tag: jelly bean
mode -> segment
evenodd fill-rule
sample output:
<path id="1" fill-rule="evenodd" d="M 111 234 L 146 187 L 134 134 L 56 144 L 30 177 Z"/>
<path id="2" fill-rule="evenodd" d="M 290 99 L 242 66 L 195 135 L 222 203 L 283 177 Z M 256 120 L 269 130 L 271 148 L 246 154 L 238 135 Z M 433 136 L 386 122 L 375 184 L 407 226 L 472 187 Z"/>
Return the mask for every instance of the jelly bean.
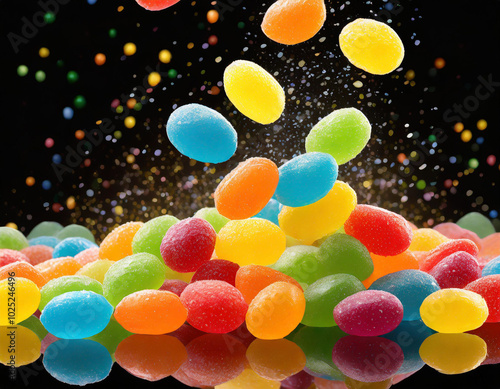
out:
<path id="1" fill-rule="evenodd" d="M 367 382 L 378 382 L 383 381 L 395 375 L 402 365 L 404 360 L 404 355 L 399 345 L 391 340 L 379 337 L 361 337 L 350 335 L 338 340 L 333 348 L 332 357 L 333 361 L 343 374 L 358 381 Z M 381 359 L 385 363 L 380 363 Z"/>
<path id="2" fill-rule="evenodd" d="M 289 247 L 284 251 L 277 262 L 271 265 L 272 268 L 291 277 L 300 283 L 308 285 L 316 281 L 317 280 L 318 262 L 317 255 L 319 248 L 311 246 L 297 245 L 298 246 Z"/>
<path id="3" fill-rule="evenodd" d="M 459 219 L 456 223 L 459 226 L 463 228 L 471 231 L 477 234 L 480 238 L 484 238 L 490 235 L 495 233 L 495 228 L 489 219 L 483 215 L 477 212 L 472 212 L 465 215 Z"/>
<path id="4" fill-rule="evenodd" d="M 280 389 L 280 383 L 276 381 L 267 379 L 260 376 L 250 368 L 246 368 L 239 376 L 225 383 L 216 386 L 215 389 L 238 389 L 242 388 L 253 389 Z"/>
<path id="5" fill-rule="evenodd" d="M 51 221 L 46 221 L 38 224 L 34 227 L 28 235 L 27 239 L 31 240 L 35 238 L 42 237 L 56 236 L 61 230 L 63 230 L 63 226 L 59 223 Z"/>
<path id="6" fill-rule="evenodd" d="M 258 218 L 265 219 L 270 221 L 278 226 L 279 226 L 279 222 L 278 217 L 280 210 L 281 212 L 282 205 L 276 200 L 272 198 L 271 198 L 264 208 L 257 214 L 253 217 Z"/>
<path id="7" fill-rule="evenodd" d="M 257 265 L 249 265 L 241 267 L 237 272 L 235 279 L 235 286 L 242 294 L 246 302 L 250 304 L 257 294 L 266 287 L 276 282 L 287 282 L 293 284 L 301 290 L 303 289 L 298 282 L 291 277 L 268 267 Z"/>
<path id="8" fill-rule="evenodd" d="M 60 241 L 58 238 L 50 236 L 41 236 L 29 240 L 29 246 L 33 246 L 42 245 L 48 246 L 54 248 Z"/>
<path id="9" fill-rule="evenodd" d="M 173 270 L 168 267 L 166 267 L 166 271 L 165 276 L 166 274 L 166 279 L 175 280 L 175 279 L 184 281 L 184 282 L 188 283 L 191 281 L 192 277 L 194 274 L 194 272 L 184 273 L 180 273 Z"/>
<path id="10" fill-rule="evenodd" d="M 347 297 L 361 291 L 365 290 L 364 286 L 356 277 L 346 274 L 335 274 L 320 279 L 312 284 L 306 289 L 304 294 L 307 303 L 304 316 L 301 323 L 308 326 L 321 327 L 330 327 L 336 324 L 332 313 L 335 307 L 343 300 Z"/>
<path id="11" fill-rule="evenodd" d="M 329 193 L 324 197 L 315 203 L 302 207 L 296 208 L 284 206 L 279 215 L 279 224 L 284 233 L 303 242 L 303 244 L 311 244 L 316 240 L 333 233 L 343 225 L 355 207 L 357 202 L 357 196 L 353 189 L 347 184 L 337 180 Z"/>
<path id="12" fill-rule="evenodd" d="M 471 291 L 451 288 L 437 291 L 427 297 L 423 302 L 420 308 L 420 314 L 422 319 L 426 326 L 438 332 L 445 333 L 459 333 L 473 330 L 481 326 L 486 320 L 489 314 L 487 303 L 481 295 Z"/>
<path id="13" fill-rule="evenodd" d="M 9 227 L 0 227 L 0 249 L 21 250 L 25 248 L 29 245 L 28 241 L 24 235 L 19 231 Z"/>
<path id="14" fill-rule="evenodd" d="M 72 237 L 79 237 L 84 238 L 94 243 L 95 243 L 95 239 L 93 235 L 89 229 L 85 227 L 76 224 L 72 224 L 65 227 L 54 236 L 60 240 Z"/>
<path id="15" fill-rule="evenodd" d="M 139 5 L 147 10 L 152 11 L 159 11 L 170 7 L 174 5 L 180 1 L 181 0 L 136 0 L 136 1 Z"/>
<path id="16" fill-rule="evenodd" d="M 186 321 L 187 315 L 187 311 L 184 307 L 179 297 L 173 293 L 167 291 L 153 290 L 143 290 L 131 294 L 123 298 L 120 303 L 116 306 L 114 314 L 115 319 L 128 331 L 138 334 L 159 335 L 175 331 Z"/>
<path id="17" fill-rule="evenodd" d="M 426 297 L 440 289 L 439 285 L 432 276 L 419 270 L 412 270 L 404 270 L 389 274 L 382 277 L 373 282 L 370 287 L 371 290 L 381 290 L 392 294 L 400 300 L 404 308 L 404 315 L 403 320 L 410 321 L 421 319 L 419 310 L 422 303 Z"/>
<path id="18" fill-rule="evenodd" d="M 305 2 L 297 0 L 279 0 L 268 8 L 264 16 L 261 26 L 263 33 L 270 39 L 276 42 L 288 45 L 292 45 L 304 42 L 313 37 L 322 27 L 326 19 L 326 8 L 323 0 L 316 0 Z"/>
<path id="19" fill-rule="evenodd" d="M 23 254 L 19 251 L 8 249 L 0 249 L 0 267 L 2 267 L 6 265 L 18 262 L 23 262 L 30 263 L 29 258 L 25 255 Z"/>
<path id="20" fill-rule="evenodd" d="M 92 340 L 84 339 L 75 339 L 71 340 L 59 340 L 51 344 L 44 353 L 43 364 L 47 372 L 57 380 L 64 383 L 83 386 L 104 380 L 109 375 L 113 363 L 110 355 L 104 346 Z"/>
<path id="21" fill-rule="evenodd" d="M 500 274 L 500 256 L 490 261 L 486 264 L 482 270 L 482 277 L 488 276 L 491 275 L 495 275 Z"/>
<path id="22" fill-rule="evenodd" d="M 402 41 L 394 30 L 386 24 L 372 19 L 366 19 L 358 18 L 344 27 L 341 32 L 339 37 L 340 47 L 343 53 L 353 65 L 372 74 L 379 75 L 387 74 L 399 67 L 404 57 L 404 47 Z"/>
<path id="23" fill-rule="evenodd" d="M 402 270 L 419 269 L 419 265 L 416 257 L 411 251 L 407 250 L 402 253 L 395 256 L 390 256 L 386 257 L 373 254 L 370 254 L 373 262 L 374 270 L 372 274 L 367 279 L 363 281 L 363 285 L 367 288 L 376 280 L 388 274 L 394 273 Z"/>
<path id="24" fill-rule="evenodd" d="M 167 123 L 166 128 L 168 139 L 180 153 L 194 160 L 206 163 L 219 163 L 227 161 L 235 152 L 237 148 L 237 134 L 232 125 L 218 112 L 212 109 L 199 104 L 192 103 L 177 108 L 170 116 Z"/>
<path id="25" fill-rule="evenodd" d="M 186 347 L 188 356 L 186 363 L 182 366 L 182 370 L 190 377 L 202 383 L 203 386 L 216 386 L 235 378 L 242 372 L 245 367 L 246 363 L 245 353 L 246 349 L 243 344 L 231 336 L 226 334 L 205 334 L 191 341 Z"/>
<path id="26" fill-rule="evenodd" d="M 137 291 L 148 289 L 159 289 L 162 285 L 165 279 L 165 266 L 163 262 L 152 254 L 144 253 L 129 256 L 113 264 L 105 274 L 103 285 L 103 291 L 106 298 L 112 306 L 116 306 L 124 297 Z"/>
<path id="27" fill-rule="evenodd" d="M 471 240 L 481 249 L 481 238 L 478 237 L 476 233 L 465 229 L 461 227 L 454 223 L 442 223 L 434 227 L 434 231 L 435 230 L 439 232 L 446 237 L 450 239 L 467 239 Z"/>
<path id="28" fill-rule="evenodd" d="M 246 316 L 246 322 L 248 330 L 257 338 L 262 339 L 280 339 L 290 334 L 296 328 L 303 318 L 305 309 L 306 301 L 304 297 L 304 293 L 296 286 L 287 282 L 275 282 L 260 291 L 250 304 Z"/>
<path id="29" fill-rule="evenodd" d="M 208 280 L 196 282 L 187 286 L 180 296 L 182 302 L 188 311 L 188 315 L 187 320 L 189 324 L 196 328 L 205 332 L 214 333 L 227 333 L 232 331 L 239 327 L 245 320 L 245 316 L 248 306 L 240 292 L 234 287 L 223 281 Z"/>
<path id="30" fill-rule="evenodd" d="M 36 265 L 45 261 L 53 258 L 53 248 L 49 246 L 43 245 L 31 245 L 23 249 L 20 252 L 29 258 L 29 262 L 33 265 Z"/>
<path id="31" fill-rule="evenodd" d="M 92 247 L 90 248 L 85 250 L 81 252 L 74 256 L 74 259 L 83 266 L 87 265 L 89 263 L 96 261 L 100 259 L 99 255 L 99 251 L 100 251 L 99 247 Z"/>
<path id="32" fill-rule="evenodd" d="M 428 272 L 441 261 L 445 258 L 452 254 L 456 252 L 462 251 L 466 252 L 470 254 L 474 257 L 477 257 L 478 253 L 478 249 L 476 245 L 471 241 L 466 239 L 459 239 L 457 240 L 451 240 L 441 244 L 431 251 L 419 262 L 420 270 Z"/>
<path id="33" fill-rule="evenodd" d="M 219 213 L 216 208 L 206 207 L 208 208 L 203 208 L 199 210 L 195 213 L 193 217 L 201 218 L 209 222 L 216 232 L 218 234 L 221 229 L 229 222 L 229 219 Z"/>
<path id="34" fill-rule="evenodd" d="M 464 289 L 470 291 L 474 292 L 482 296 L 486 302 L 488 308 L 489 314 L 485 322 L 500 322 L 500 275 L 492 275 L 484 277 L 480 278 L 466 285 Z"/>
<path id="35" fill-rule="evenodd" d="M 180 221 L 175 216 L 165 215 L 154 218 L 142 225 L 135 235 L 132 241 L 132 250 L 134 254 L 143 253 L 143 252 L 151 254 L 161 258 L 161 253 L 160 248 L 162 240 L 169 229 Z"/>
<path id="36" fill-rule="evenodd" d="M 286 247 L 286 237 L 282 230 L 274 224 L 268 220 L 252 218 L 244 220 L 233 220 L 228 223 L 221 229 L 217 238 L 216 251 L 217 256 L 238 264 L 238 265 L 243 266 L 250 264 L 269 265 L 276 262 L 284 251 Z"/>
<path id="37" fill-rule="evenodd" d="M 284 109 L 285 103 L 285 95 L 283 89 L 273 76 L 260 66 L 250 61 L 242 60 L 238 60 L 233 62 L 225 69 L 223 77 L 224 88 L 229 99 L 234 106 L 244 115 L 256 122 L 262 124 L 269 124 L 275 122 L 281 115 Z"/>
<path id="38" fill-rule="evenodd" d="M 189 284 L 181 280 L 171 279 L 167 279 L 159 289 L 159 290 L 168 291 L 173 293 L 180 297 L 180 296 L 182 292 L 188 285 Z"/>
<path id="39" fill-rule="evenodd" d="M 86 276 L 95 280 L 103 284 L 105 275 L 109 269 L 116 261 L 102 260 L 96 260 L 96 261 L 88 263 L 75 273 L 75 275 L 80 276 Z"/>
<path id="40" fill-rule="evenodd" d="M 0 363 L 10 367 L 19 367 L 27 365 L 36 361 L 40 356 L 41 342 L 36 333 L 25 327 L 21 326 L 11 327 L 13 326 L 5 327 L 1 326 L 0 329 Z M 7 383 L 5 387 L 9 386 Z"/>
<path id="41" fill-rule="evenodd" d="M 75 291 L 62 294 L 55 297 L 45 306 L 40 317 L 41 322 L 48 331 L 59 338 L 66 339 L 81 339 L 95 335 L 102 331 L 108 324 L 113 312 L 113 308 L 102 295 L 89 291 Z"/>
<path id="42" fill-rule="evenodd" d="M 48 260 L 35 266 L 36 269 L 49 281 L 63 276 L 74 275 L 82 267 L 77 261 L 70 257 L 63 257 L 61 258 L 56 258 Z"/>
<path id="43" fill-rule="evenodd" d="M 481 270 L 477 261 L 473 256 L 466 252 L 459 251 L 452 254 L 441 261 L 428 273 L 435 278 L 441 288 L 462 288 L 481 277 Z"/>
<path id="44" fill-rule="evenodd" d="M 25 327 L 29 329 L 35 333 L 39 339 L 40 341 L 44 339 L 48 332 L 44 327 L 40 321 L 39 318 L 34 315 L 32 315 L 25 320 L 19 323 L 19 326 Z M 38 348 L 38 351 L 40 351 L 40 348 Z"/>
<path id="45" fill-rule="evenodd" d="M 251 368 L 260 376 L 272 380 L 281 381 L 301 371 L 305 367 L 306 359 L 304 352 L 294 343 L 286 339 L 268 340 L 255 339 L 247 349 L 246 356 Z"/>
<path id="46" fill-rule="evenodd" d="M 113 316 L 112 316 L 108 324 L 104 330 L 97 334 L 88 338 L 95 341 L 106 347 L 106 348 L 114 360 L 115 358 L 114 354 L 119 344 L 125 339 L 132 335 L 132 333 L 124 329 L 116 320 Z"/>
<path id="47" fill-rule="evenodd" d="M 486 358 L 481 365 L 496 364 L 500 363 L 500 323 L 485 323 L 479 328 L 469 333 L 478 336 L 486 342 L 487 346 L 487 354 Z"/>
<path id="48" fill-rule="evenodd" d="M 286 163 L 279 168 L 279 182 L 275 194 L 276 198 L 281 204 L 292 207 L 300 207 L 312 204 L 321 199 L 329 193 L 333 186 L 337 178 L 338 172 L 338 167 L 334 158 L 329 154 L 317 152 L 311 152 L 296 157 Z"/>
<path id="49" fill-rule="evenodd" d="M 355 158 L 363 149 L 369 141 L 371 134 L 371 124 L 363 113 L 355 108 L 344 108 L 335 110 L 331 113 L 319 121 L 311 130 L 307 136 L 305 142 L 305 147 L 307 152 L 323 152 L 331 155 L 339 165 L 341 165 Z"/>
<path id="50" fill-rule="evenodd" d="M 378 207 L 366 205 L 358 205 L 350 215 L 344 226 L 346 234 L 350 235 L 358 239 L 371 252 L 378 255 L 389 256 L 394 256 L 403 252 L 409 248 L 412 240 L 412 229 L 404 218 L 397 214 Z"/>
<path id="51" fill-rule="evenodd" d="M 74 276 L 65 276 L 49 281 L 41 290 L 41 298 L 39 306 L 39 310 L 42 311 L 49 302 L 56 297 L 68 292 L 83 291 L 90 291 L 102 295 L 103 291 L 101 283 L 89 277 L 73 275 Z"/>
<path id="52" fill-rule="evenodd" d="M 409 249 L 411 251 L 429 251 L 435 248 L 442 243 L 443 243 L 449 240 L 435 229 L 422 228 L 417 230 L 413 231 L 413 235 L 411 243 Z"/>
<path id="53" fill-rule="evenodd" d="M 107 260 L 117 261 L 133 254 L 132 243 L 134 236 L 143 225 L 143 222 L 128 222 L 118 227 L 108 234 L 102 242 L 100 248 L 99 257 L 103 259 L 109 259 Z"/>
<path id="54" fill-rule="evenodd" d="M 275 192 L 279 179 L 279 172 L 275 163 L 268 159 L 264 158 L 251 158 L 242 162 L 225 177 L 218 185 L 214 195 L 215 205 L 220 214 L 230 219 L 245 219 L 256 215 L 264 208 Z"/>
<path id="55" fill-rule="evenodd" d="M 387 334 L 396 328 L 401 322 L 403 318 L 403 305 L 397 297 L 390 293 L 378 290 L 369 290 L 356 293 L 346 298 L 337 304 L 333 312 L 335 322 L 339 327 L 343 331 L 351 335 L 364 336 L 377 336 Z"/>
<path id="56" fill-rule="evenodd" d="M 238 264 L 225 260 L 219 259 L 213 259 L 200 266 L 194 274 L 191 280 L 191 283 L 198 281 L 205 280 L 217 280 L 224 281 L 228 283 L 233 286 L 235 286 L 236 275 L 240 267 Z"/>
<path id="57" fill-rule="evenodd" d="M 488 261 L 500 256 L 500 233 L 496 233 L 486 237 L 486 238 L 482 239 L 481 249 L 479 253 L 480 261 L 482 263 L 487 263 Z"/>
<path id="58" fill-rule="evenodd" d="M 85 250 L 91 248 L 96 248 L 97 246 L 96 244 L 87 240 L 83 238 L 76 237 L 74 238 L 67 238 L 63 240 L 54 248 L 53 255 L 54 258 L 67 257 L 73 257 Z"/>
<path id="59" fill-rule="evenodd" d="M 12 276 L 23 278 L 30 280 L 36 284 L 38 288 L 42 288 L 47 282 L 46 278 L 34 267 L 30 264 L 23 261 L 19 261 L 0 267 L 0 280 L 7 279 Z"/>
<path id="60" fill-rule="evenodd" d="M 443 374 L 463 374 L 476 368 L 485 360 L 487 353 L 487 345 L 480 337 L 470 334 L 447 334 L 440 333 L 438 334 L 433 334 L 424 341 L 420 348 L 420 354 L 423 361 L 429 366 Z"/>
<path id="61" fill-rule="evenodd" d="M 168 230 L 163 239 L 160 248 L 161 255 L 167 266 L 176 271 L 184 273 L 196 271 L 203 263 L 209 261 L 214 250 L 217 236 L 214 229 L 207 221 L 197 218 L 190 218 L 177 223 Z"/>
<path id="62" fill-rule="evenodd" d="M 40 299 L 40 292 L 37 286 L 33 281 L 23 278 L 11 277 L 11 279 L 5 279 L 0 282 L 0 326 L 10 326 L 22 322 L 32 315 L 37 310 Z"/>
<path id="63" fill-rule="evenodd" d="M 132 375 L 141 379 L 153 382 L 158 381 L 175 373 L 183 364 L 187 358 L 187 352 L 185 347 L 179 340 L 174 337 L 166 335 L 156 335 L 152 336 L 140 335 L 132 335 L 121 342 L 117 347 L 115 355 L 117 363 L 125 370 Z"/>
<path id="64" fill-rule="evenodd" d="M 291 376 L 282 381 L 281 382 L 281 388 L 286 389 L 308 389 L 312 385 L 314 381 L 314 377 L 307 373 L 306 371 L 302 370 L 302 371 Z"/>

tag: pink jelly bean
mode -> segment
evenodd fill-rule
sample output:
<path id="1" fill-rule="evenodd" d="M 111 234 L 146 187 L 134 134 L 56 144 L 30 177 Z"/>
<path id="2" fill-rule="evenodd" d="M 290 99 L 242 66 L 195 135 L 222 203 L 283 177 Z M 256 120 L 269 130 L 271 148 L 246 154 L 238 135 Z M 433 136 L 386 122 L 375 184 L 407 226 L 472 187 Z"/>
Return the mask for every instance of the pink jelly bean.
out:
<path id="1" fill-rule="evenodd" d="M 333 313 L 335 322 L 341 330 L 351 335 L 364 336 L 377 336 L 387 334 L 396 328 L 401 322 L 403 318 L 403 306 L 400 300 L 395 296 L 388 292 L 376 290 L 369 290 L 356 293 L 342 300 L 335 308 Z"/>
<path id="2" fill-rule="evenodd" d="M 2 267 L 11 263 L 21 261 L 29 263 L 31 263 L 28 257 L 19 251 L 8 249 L 0 249 L 0 267 Z"/>
<path id="3" fill-rule="evenodd" d="M 454 223 L 442 223 L 434 227 L 434 229 L 442 234 L 448 238 L 453 239 L 468 239 L 472 241 L 476 244 L 479 249 L 481 249 L 481 238 L 475 233 L 473 231 L 467 230 L 461 227 Z"/>
<path id="4" fill-rule="evenodd" d="M 450 255 L 437 264 L 429 273 L 430 275 L 434 277 L 441 288 L 463 288 L 468 284 L 476 280 L 481 277 L 481 269 L 476 259 L 470 254 L 464 251 L 460 251 Z"/>

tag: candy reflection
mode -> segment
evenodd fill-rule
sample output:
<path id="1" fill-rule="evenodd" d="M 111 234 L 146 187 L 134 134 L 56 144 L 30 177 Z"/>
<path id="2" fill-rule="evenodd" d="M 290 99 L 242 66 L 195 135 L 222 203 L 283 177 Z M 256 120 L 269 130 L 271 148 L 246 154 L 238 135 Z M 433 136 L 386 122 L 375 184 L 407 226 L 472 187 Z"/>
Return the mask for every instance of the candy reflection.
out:
<path id="1" fill-rule="evenodd" d="M 17 367 L 27 365 L 37 360 L 40 355 L 41 343 L 39 338 L 35 332 L 23 326 L 17 326 L 15 327 L 0 327 L 0 363 L 7 366 L 13 366 Z"/>

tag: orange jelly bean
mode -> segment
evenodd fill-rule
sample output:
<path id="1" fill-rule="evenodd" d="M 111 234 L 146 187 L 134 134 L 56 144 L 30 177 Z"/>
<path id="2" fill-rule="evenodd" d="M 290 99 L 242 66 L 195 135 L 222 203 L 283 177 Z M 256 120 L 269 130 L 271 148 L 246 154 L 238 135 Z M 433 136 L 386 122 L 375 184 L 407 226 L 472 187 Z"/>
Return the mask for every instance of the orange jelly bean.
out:
<path id="1" fill-rule="evenodd" d="M 43 274 L 37 269 L 32 265 L 25 262 L 18 261 L 20 262 L 15 262 L 0 268 L 0 280 L 4 279 L 9 278 L 11 273 L 14 273 L 14 276 L 28 279 L 35 283 L 39 288 L 43 287 L 47 282 L 47 280 Z"/>
<path id="2" fill-rule="evenodd" d="M 46 278 L 47 282 L 53 279 L 58 278 L 63 276 L 74 275 L 82 267 L 74 258 L 70 257 L 64 257 L 48 260 L 34 267 Z"/>
<path id="3" fill-rule="evenodd" d="M 419 268 L 419 264 L 415 255 L 411 251 L 407 250 L 402 253 L 395 256 L 386 256 L 388 257 L 381 256 L 371 253 L 370 255 L 372 259 L 374 267 L 374 271 L 366 280 L 362 281 L 363 285 L 367 288 L 375 281 L 383 276 L 403 270 L 413 269 L 418 270 Z"/>
<path id="4" fill-rule="evenodd" d="M 21 250 L 21 253 L 25 255 L 29 258 L 31 264 L 36 265 L 45 261 L 53 258 L 52 255 L 54 249 L 51 247 L 43 245 L 36 245 L 30 246 L 25 248 Z"/>
<path id="5" fill-rule="evenodd" d="M 130 222 L 122 225 L 113 230 L 102 242 L 100 246 L 99 257 L 102 259 L 106 259 L 114 261 L 117 261 L 133 254 L 132 247 L 132 241 L 135 235 L 144 223 L 140 222 Z"/>

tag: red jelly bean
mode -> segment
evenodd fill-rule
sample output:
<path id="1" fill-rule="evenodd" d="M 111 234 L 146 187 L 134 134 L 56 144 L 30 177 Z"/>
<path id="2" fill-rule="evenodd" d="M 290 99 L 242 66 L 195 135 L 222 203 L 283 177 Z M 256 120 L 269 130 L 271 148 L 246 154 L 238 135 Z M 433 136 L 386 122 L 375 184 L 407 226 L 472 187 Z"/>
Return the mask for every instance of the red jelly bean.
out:
<path id="1" fill-rule="evenodd" d="M 460 251 L 450 255 L 437 264 L 429 273 L 430 275 L 434 277 L 441 288 L 463 288 L 468 284 L 476 280 L 481 277 L 481 269 L 476 259 L 470 254 L 466 252 Z"/>
<path id="2" fill-rule="evenodd" d="M 236 329 L 244 322 L 248 306 L 239 290 L 226 282 L 215 280 L 197 281 L 187 286 L 180 296 L 182 302 L 188 311 L 188 315 L 187 322 L 194 327 L 202 331 L 210 333 L 227 333 Z"/>
<path id="3" fill-rule="evenodd" d="M 181 280 L 175 279 L 169 280 L 171 279 L 167 279 L 159 289 L 159 290 L 163 290 L 172 292 L 180 297 L 181 294 L 188 284 L 185 282 Z"/>
<path id="4" fill-rule="evenodd" d="M 464 289 L 480 294 L 485 300 L 487 304 L 489 312 L 489 315 L 486 322 L 500 322 L 500 275 L 489 275 L 481 278 L 467 285 Z"/>
<path id="5" fill-rule="evenodd" d="M 487 346 L 487 355 L 486 359 L 482 363 L 482 365 L 495 364 L 500 364 L 500 323 L 485 323 L 479 328 L 468 333 L 472 334 L 477 335 L 486 342 Z"/>
<path id="6" fill-rule="evenodd" d="M 478 248 L 475 243 L 470 240 L 466 239 L 457 239 L 448 241 L 441 244 L 431 251 L 424 257 L 419 261 L 420 270 L 427 272 L 431 270 L 441 261 L 445 258 L 452 254 L 456 252 L 462 251 L 466 252 L 470 254 L 474 257 L 477 257 L 478 253 Z"/>
<path id="7" fill-rule="evenodd" d="M 30 261 L 28 257 L 20 252 L 15 250 L 7 249 L 0 249 L 0 267 L 7 265 L 11 263 L 21 261 L 25 262 L 30 263 Z"/>
<path id="8" fill-rule="evenodd" d="M 202 280 L 216 280 L 225 281 L 235 287 L 235 282 L 236 274 L 240 267 L 239 265 L 230 261 L 225 260 L 221 259 L 214 259 L 207 262 L 200 266 L 191 279 L 191 283 Z"/>
<path id="9" fill-rule="evenodd" d="M 203 219 L 195 218 L 188 218 L 170 227 L 162 241 L 160 248 L 161 254 L 167 266 L 173 270 L 183 273 L 194 272 L 204 263 L 210 260 L 215 247 L 216 237 L 215 231 L 211 225 Z"/>
<path id="10" fill-rule="evenodd" d="M 366 205 L 357 205 L 344 225 L 346 234 L 353 236 L 366 246 L 369 252 L 379 255 L 386 256 L 394 256 L 400 254 L 410 247 L 412 236 L 412 228 L 404 218 L 397 214 L 378 207 Z"/>

